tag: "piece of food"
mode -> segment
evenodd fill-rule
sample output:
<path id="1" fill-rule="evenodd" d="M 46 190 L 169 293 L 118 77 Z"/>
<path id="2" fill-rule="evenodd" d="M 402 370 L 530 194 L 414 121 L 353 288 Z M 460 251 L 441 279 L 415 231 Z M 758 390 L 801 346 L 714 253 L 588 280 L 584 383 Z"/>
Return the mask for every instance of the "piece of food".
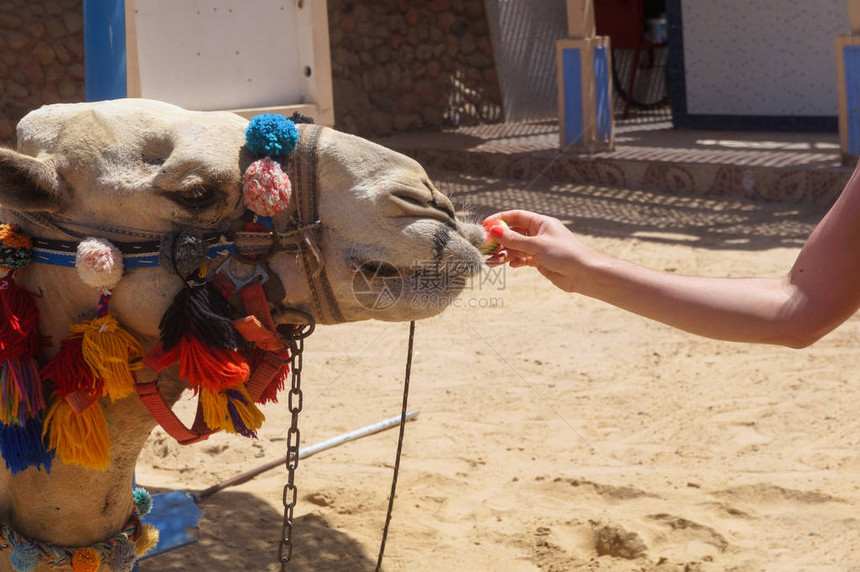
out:
<path id="1" fill-rule="evenodd" d="M 485 231 L 485 240 L 480 249 L 483 254 L 488 255 L 494 251 L 499 245 L 495 240 L 490 233 L 491 229 L 496 226 L 500 226 L 506 229 L 510 228 L 506 222 L 500 218 L 488 218 L 483 221 L 482 225 Z"/>

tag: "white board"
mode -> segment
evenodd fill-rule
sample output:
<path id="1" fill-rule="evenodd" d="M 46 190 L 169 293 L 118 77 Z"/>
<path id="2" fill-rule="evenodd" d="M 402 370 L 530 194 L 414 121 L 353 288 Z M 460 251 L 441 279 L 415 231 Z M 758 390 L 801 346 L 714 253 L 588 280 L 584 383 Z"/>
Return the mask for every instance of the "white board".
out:
<path id="1" fill-rule="evenodd" d="M 229 110 L 281 108 L 289 106 L 319 105 L 322 99 L 330 98 L 330 70 L 326 16 L 313 13 L 325 9 L 325 2 L 286 0 L 135 0 L 127 2 L 127 10 L 133 10 L 128 21 L 130 43 L 134 41 L 136 52 L 129 62 L 130 88 L 129 95 L 161 100 L 196 110 Z M 329 94 L 321 94 L 320 85 L 328 86 Z"/>
<path id="2" fill-rule="evenodd" d="M 684 0 L 682 8 L 684 57 L 688 114 L 831 116 L 837 115 L 836 73 L 834 51 L 834 37 L 850 32 L 846 0 Z"/>

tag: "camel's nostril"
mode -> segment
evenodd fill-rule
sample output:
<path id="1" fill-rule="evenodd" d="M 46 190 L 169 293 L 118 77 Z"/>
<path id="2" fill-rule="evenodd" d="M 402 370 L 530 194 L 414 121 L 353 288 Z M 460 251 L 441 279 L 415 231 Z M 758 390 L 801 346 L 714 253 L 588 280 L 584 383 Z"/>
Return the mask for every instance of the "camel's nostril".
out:
<path id="1" fill-rule="evenodd" d="M 432 205 L 443 212 L 451 219 L 455 219 L 455 209 L 448 197 L 436 191 L 432 194 L 431 203 Z"/>
<path id="2" fill-rule="evenodd" d="M 394 191 L 389 198 L 397 207 L 401 214 L 400 216 L 435 219 L 450 225 L 455 223 L 454 208 L 448 199 L 442 195 L 431 195 L 417 192 L 411 189 Z"/>

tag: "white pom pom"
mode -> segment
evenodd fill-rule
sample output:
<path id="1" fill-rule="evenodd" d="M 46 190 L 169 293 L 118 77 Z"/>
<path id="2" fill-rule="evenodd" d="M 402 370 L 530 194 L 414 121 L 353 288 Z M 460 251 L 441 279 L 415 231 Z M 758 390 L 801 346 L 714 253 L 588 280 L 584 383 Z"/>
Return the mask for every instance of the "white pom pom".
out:
<path id="1" fill-rule="evenodd" d="M 123 274 L 123 266 L 122 255 L 118 248 L 108 241 L 104 239 L 90 237 L 79 243 L 76 256 L 76 269 L 82 281 L 90 286 L 98 288 L 113 288 L 119 281 Z"/>
<path id="2" fill-rule="evenodd" d="M 284 173 L 279 164 L 267 157 L 252 163 L 246 170 L 243 181 L 243 195 L 245 206 L 256 214 L 264 216 L 273 216 L 287 208 L 291 194 L 291 185 L 288 175 Z"/>

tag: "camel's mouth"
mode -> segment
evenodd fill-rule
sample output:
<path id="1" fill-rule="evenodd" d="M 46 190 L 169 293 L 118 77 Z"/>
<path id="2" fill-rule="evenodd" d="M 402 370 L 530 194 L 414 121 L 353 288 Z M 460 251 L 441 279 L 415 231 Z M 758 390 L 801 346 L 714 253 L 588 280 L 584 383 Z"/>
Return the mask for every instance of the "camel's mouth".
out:
<path id="1" fill-rule="evenodd" d="M 420 251 L 423 255 L 412 259 L 392 256 L 390 251 L 379 251 L 372 253 L 358 249 L 348 253 L 346 262 L 354 301 L 358 303 L 361 313 L 368 317 L 384 320 L 418 319 L 432 316 L 451 306 L 454 300 L 466 289 L 484 266 L 483 257 L 477 248 L 484 239 L 480 226 L 452 220 L 450 224 L 424 220 L 416 231 L 424 234 L 425 246 Z"/>

